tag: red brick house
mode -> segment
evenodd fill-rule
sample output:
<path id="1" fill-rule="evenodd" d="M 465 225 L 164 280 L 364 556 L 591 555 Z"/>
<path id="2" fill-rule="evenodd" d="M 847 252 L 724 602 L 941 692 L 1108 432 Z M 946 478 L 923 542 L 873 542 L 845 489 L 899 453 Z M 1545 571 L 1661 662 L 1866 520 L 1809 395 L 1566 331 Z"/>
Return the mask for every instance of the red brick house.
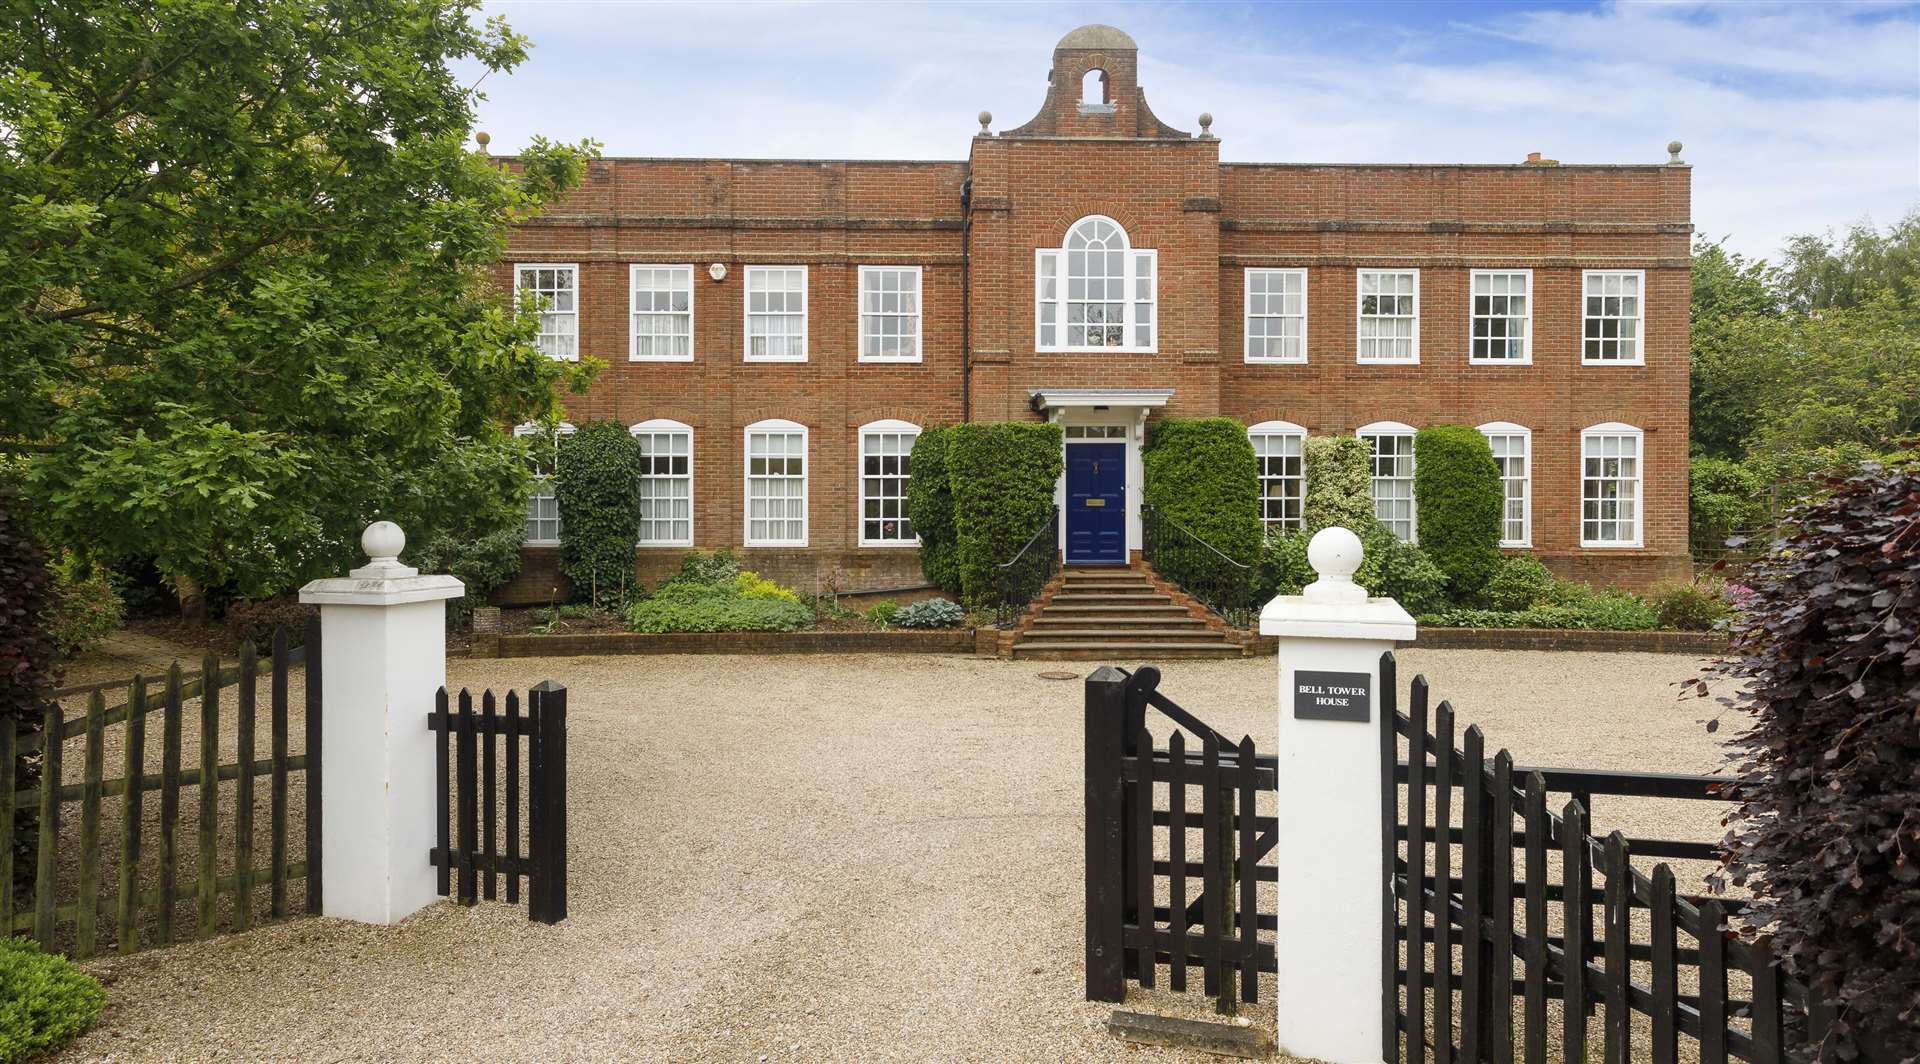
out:
<path id="1" fill-rule="evenodd" d="M 843 590 L 916 584 L 921 579 L 904 505 L 905 454 L 920 426 L 974 420 L 1055 418 L 1067 426 L 1069 454 L 1122 457 L 1075 494 L 1110 497 L 1110 509 L 1069 508 L 1065 523 L 1109 522 L 1084 551 L 1138 550 L 1143 426 L 1159 415 L 1227 415 L 1248 424 L 1261 464 L 1268 523 L 1298 522 L 1302 436 L 1358 433 L 1374 442 L 1377 512 L 1404 537 L 1417 538 L 1410 433 L 1424 424 L 1465 423 L 1488 432 L 1507 478 L 1509 546 L 1530 549 L 1560 573 L 1635 586 L 1686 573 L 1690 169 L 1677 158 L 1663 164 L 1318 164 L 1223 164 L 1206 114 L 1190 134 L 1155 117 L 1137 80 L 1137 46 L 1119 29 L 1088 25 L 1060 40 L 1040 113 L 1019 127 L 994 133 L 985 113 L 964 162 L 605 158 L 561 207 L 516 231 L 499 282 L 550 296 L 541 342 L 557 357 L 595 356 L 611 365 L 588 396 L 566 398 L 571 420 L 618 418 L 641 436 L 647 454 L 638 576 L 653 583 L 691 546 L 735 548 L 752 567 L 809 591 L 832 581 Z M 528 564 L 505 598 L 545 602 L 551 593 L 557 516 L 541 493 L 530 502 Z M 1072 479 L 1101 464 L 1068 462 Z"/>

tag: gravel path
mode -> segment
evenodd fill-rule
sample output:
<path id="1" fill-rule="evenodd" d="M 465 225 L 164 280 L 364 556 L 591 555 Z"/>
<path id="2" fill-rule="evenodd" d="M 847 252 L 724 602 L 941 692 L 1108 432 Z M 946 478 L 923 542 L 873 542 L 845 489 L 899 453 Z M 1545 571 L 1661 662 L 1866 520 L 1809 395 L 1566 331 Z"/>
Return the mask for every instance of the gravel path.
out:
<path id="1" fill-rule="evenodd" d="M 520 908 L 435 906 L 395 929 L 311 919 L 90 965 L 112 986 L 103 1022 L 59 1060 L 677 1060 L 1148 1061 L 1216 1058 L 1122 1045 L 1103 1031 L 1110 1006 L 1082 1001 L 1080 684 L 1039 679 L 1039 671 L 1087 665 L 876 655 L 827 657 L 642 657 L 450 662 L 453 683 L 506 689 L 550 676 L 570 686 L 571 919 L 554 928 L 529 924 Z M 1664 655 L 1405 651 L 1402 674 L 1425 671 L 1461 714 L 1526 763 L 1709 771 L 1719 750 L 1667 684 L 1691 673 L 1692 660 Z M 1268 659 L 1170 664 L 1162 689 L 1222 731 L 1272 742 L 1274 662 Z M 1646 809 L 1603 798 L 1599 825 L 1710 838 L 1717 811 Z M 1135 991 L 1127 1007 L 1198 1014 L 1203 1002 Z"/>

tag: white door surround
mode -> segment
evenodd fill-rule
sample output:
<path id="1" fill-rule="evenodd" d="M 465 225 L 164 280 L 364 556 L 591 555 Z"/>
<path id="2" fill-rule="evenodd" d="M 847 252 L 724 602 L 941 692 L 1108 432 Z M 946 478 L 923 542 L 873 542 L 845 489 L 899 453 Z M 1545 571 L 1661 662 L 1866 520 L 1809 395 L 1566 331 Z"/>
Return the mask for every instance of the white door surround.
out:
<path id="1" fill-rule="evenodd" d="M 1172 389 L 1035 388 L 1029 391 L 1031 408 L 1064 428 L 1083 426 L 1120 426 L 1126 430 L 1121 441 L 1110 438 L 1090 438 L 1078 442 L 1097 443 L 1124 442 L 1126 449 L 1127 547 L 1129 554 L 1142 548 L 1140 504 L 1143 497 L 1144 471 L 1141 456 L 1144 440 L 1144 424 L 1151 412 L 1165 407 L 1174 393 Z M 1056 508 L 1065 516 L 1066 489 L 1064 467 L 1055 489 Z M 1066 546 L 1066 520 L 1060 522 L 1058 545 L 1063 557 Z M 1077 441 L 1069 439 L 1066 446 L 1072 446 Z"/>

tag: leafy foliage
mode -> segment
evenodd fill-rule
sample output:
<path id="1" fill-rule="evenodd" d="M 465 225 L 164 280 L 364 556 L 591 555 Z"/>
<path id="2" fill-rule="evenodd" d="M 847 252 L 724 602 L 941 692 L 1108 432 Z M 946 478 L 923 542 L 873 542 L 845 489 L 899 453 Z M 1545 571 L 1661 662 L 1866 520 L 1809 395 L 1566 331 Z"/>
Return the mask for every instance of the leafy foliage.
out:
<path id="1" fill-rule="evenodd" d="M 899 603 L 891 599 L 886 599 L 877 603 L 864 612 L 864 616 L 871 624 L 882 628 L 892 626 L 901 608 Z"/>
<path id="2" fill-rule="evenodd" d="M 1752 726 L 1732 742 L 1741 752 L 1737 786 L 1738 814 L 1725 840 L 1734 881 L 1751 884 L 1754 914 L 1774 936 L 1775 950 L 1789 970 L 1813 987 L 1830 986 L 1839 1007 L 1835 1029 L 1842 1060 L 1864 1045 L 1875 1059 L 1909 1059 L 1920 1054 L 1920 819 L 1920 732 L 1915 729 L 1915 706 L 1920 703 L 1920 471 L 1877 471 L 1825 485 L 1831 494 L 1792 513 L 1793 536 L 1747 574 L 1753 591 L 1746 612 L 1733 622 L 1733 655 L 1713 665 L 1708 673 L 1734 682 L 1722 701 L 1751 713 Z"/>
<path id="3" fill-rule="evenodd" d="M 56 589 L 43 552 L 29 533 L 20 501 L 12 485 L 0 479 L 0 725 L 36 735 L 42 728 L 40 708 L 50 696 L 59 678 L 58 648 L 51 634 L 40 621 L 55 601 Z M 16 883 L 0 884 L 0 889 L 10 890 L 31 881 L 34 860 L 26 841 L 38 815 L 18 807 L 13 824 L 2 825 L 14 850 Z M 40 780 L 39 756 L 21 756 L 14 765 L 18 789 L 32 789 Z"/>
<path id="4" fill-rule="evenodd" d="M 1361 538 L 1365 557 L 1353 580 L 1374 596 L 1394 598 L 1404 608 L 1415 615 L 1445 607 L 1446 576 L 1420 548 L 1403 543 L 1376 520 Z M 1299 594 L 1304 586 L 1316 579 L 1306 554 L 1311 535 L 1300 530 L 1271 534 L 1266 541 L 1260 566 L 1261 598 Z"/>
<path id="5" fill-rule="evenodd" d="M 946 459 L 954 506 L 956 561 L 964 598 L 983 602 L 994 594 L 997 565 L 1011 558 L 1049 518 L 1054 504 L 1054 489 L 1063 468 L 1063 436 L 1061 427 L 1049 422 L 966 423 L 949 429 Z"/>
<path id="6" fill-rule="evenodd" d="M 1550 570 L 1531 554 L 1517 554 L 1505 558 L 1482 590 L 1482 598 L 1490 609 L 1497 611 L 1513 611 L 1524 610 L 1547 600 L 1556 580 Z"/>
<path id="7" fill-rule="evenodd" d="M 697 553 L 683 562 L 682 574 L 658 587 L 653 596 L 628 606 L 626 616 L 629 629 L 638 632 L 788 631 L 809 627 L 815 622 L 814 609 L 802 603 L 799 594 L 747 570 L 741 570 L 729 551 Z"/>
<path id="8" fill-rule="evenodd" d="M 0 934 L 0 1064 L 20 1063 L 58 1048 L 93 1025 L 106 999 L 106 993 L 98 981 L 61 956 L 42 952 L 32 941 Z"/>
<path id="9" fill-rule="evenodd" d="M 640 464 L 640 445 L 626 426 L 614 421 L 600 421 L 578 426 L 576 432 L 559 436 L 558 469 L 554 481 L 560 516 L 560 566 L 575 593 L 599 607 L 623 603 L 634 583 L 634 546 L 638 539 L 640 514 L 636 487 Z"/>
<path id="10" fill-rule="evenodd" d="M 230 605 L 225 616 L 225 623 L 235 642 L 243 647 L 251 647 L 259 654 L 271 654 L 275 630 L 285 629 L 289 647 L 303 645 L 307 619 L 314 613 L 314 607 L 301 603 L 292 595 L 254 602 L 241 602 Z"/>
<path id="11" fill-rule="evenodd" d="M 121 627 L 125 620 L 126 608 L 108 572 L 97 568 L 85 572 L 69 555 L 53 567 L 56 583 L 55 599 L 43 616 L 43 623 L 56 642 L 63 657 L 70 658 L 95 646 L 107 635 Z"/>
<path id="12" fill-rule="evenodd" d="M 0 156 L 0 350 L 0 437 L 24 445 L 27 482 L 44 505 L 48 538 L 108 566 L 152 560 L 184 596 L 224 586 L 247 598 L 267 597 L 355 563 L 358 532 L 379 515 L 424 538 L 462 514 L 486 514 L 493 529 L 517 520 L 527 490 L 523 453 L 500 427 L 553 413 L 556 382 L 583 382 L 592 364 L 554 362 L 533 345 L 534 315 L 513 315 L 486 279 L 513 222 L 538 211 L 579 180 L 592 146 L 556 147 L 538 139 L 508 168 L 468 149 L 478 80 L 454 64 L 505 72 L 526 58 L 526 42 L 497 21 L 481 22 L 477 0 L 401 0 L 342 11 L 324 0 L 237 5 L 180 0 L 163 4 L 53 2 L 13 7 L 0 20 L 0 125 L 8 144 Z"/>
<path id="13" fill-rule="evenodd" d="M 1449 588 L 1457 600 L 1474 601 L 1502 563 L 1498 547 L 1503 525 L 1504 499 L 1499 470 L 1487 438 L 1476 429 L 1462 425 L 1441 425 L 1420 429 L 1415 438 L 1415 494 L 1419 523 L 1420 547 L 1447 576 Z"/>
<path id="14" fill-rule="evenodd" d="M 1756 470 L 1744 464 L 1722 458 L 1696 457 L 1690 461 L 1689 484 L 1690 543 L 1696 558 L 1723 550 L 1734 533 L 1751 528 L 1765 518 L 1767 483 Z"/>
<path id="15" fill-rule="evenodd" d="M 1712 581 L 1675 584 L 1653 588 L 1648 597 L 1656 612 L 1661 628 L 1686 631 L 1711 631 L 1724 622 L 1735 612 L 1724 592 L 1724 588 Z"/>
<path id="16" fill-rule="evenodd" d="M 910 457 L 911 477 L 908 482 L 908 514 L 919 541 L 919 553 L 923 574 L 930 583 L 952 594 L 959 594 L 960 588 L 953 490 L 947 466 L 948 428 L 936 426 L 923 429 L 916 439 Z"/>
<path id="17" fill-rule="evenodd" d="M 1538 605 L 1523 610 L 1447 609 L 1419 616 L 1421 623 L 1438 627 L 1509 628 L 1539 628 L 1620 631 L 1649 631 L 1660 627 L 1658 617 L 1644 601 L 1623 592 L 1596 592 L 1594 596 L 1577 605 Z"/>
<path id="18" fill-rule="evenodd" d="M 1364 537 L 1377 521 L 1371 493 L 1370 447 L 1358 437 L 1320 436 L 1307 438 L 1304 443 L 1303 460 L 1306 483 L 1303 512 L 1305 530 L 1310 534 L 1326 527 L 1338 525 Z"/>
<path id="19" fill-rule="evenodd" d="M 1168 418 L 1156 422 L 1143 454 L 1145 501 L 1227 556 L 1246 565 L 1256 560 L 1262 539 L 1256 459 L 1244 425 L 1230 417 Z M 1179 583 L 1178 574 L 1163 574 Z"/>
<path id="20" fill-rule="evenodd" d="M 449 624 L 462 627 L 469 622 L 476 607 L 485 605 L 491 593 L 514 576 L 520 569 L 520 551 L 525 539 L 525 523 L 518 520 L 493 531 L 478 530 L 468 535 L 438 534 L 416 548 L 410 544 L 406 551 L 407 563 L 429 574 L 450 574 L 460 579 L 466 588 L 464 596 L 447 602 Z"/>
<path id="21" fill-rule="evenodd" d="M 959 604 L 944 598 L 934 598 L 915 602 L 899 609 L 893 618 L 892 625 L 903 628 L 926 629 L 957 627 L 965 621 L 965 612 Z"/>

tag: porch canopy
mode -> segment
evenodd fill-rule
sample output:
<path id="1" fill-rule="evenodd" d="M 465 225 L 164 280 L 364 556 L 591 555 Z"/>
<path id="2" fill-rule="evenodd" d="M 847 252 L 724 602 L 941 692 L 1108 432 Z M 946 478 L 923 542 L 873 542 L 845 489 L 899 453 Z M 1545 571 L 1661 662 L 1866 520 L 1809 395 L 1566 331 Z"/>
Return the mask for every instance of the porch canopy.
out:
<path id="1" fill-rule="evenodd" d="M 1133 412 L 1134 426 L 1137 434 L 1152 409 L 1165 407 L 1174 393 L 1172 389 L 1088 388 L 1037 388 L 1029 390 L 1029 405 L 1033 411 L 1047 415 L 1049 420 L 1059 422 L 1071 410 L 1096 410 L 1100 409 L 1129 410 Z"/>

